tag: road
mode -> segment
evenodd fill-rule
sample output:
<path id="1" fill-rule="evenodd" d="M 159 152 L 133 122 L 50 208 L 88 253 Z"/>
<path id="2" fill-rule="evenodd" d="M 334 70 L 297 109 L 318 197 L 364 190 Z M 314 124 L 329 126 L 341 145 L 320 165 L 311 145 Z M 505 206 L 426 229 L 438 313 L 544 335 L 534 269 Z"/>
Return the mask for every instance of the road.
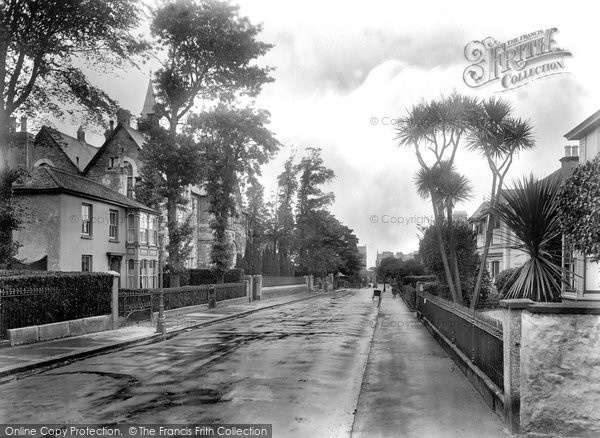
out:
<path id="1" fill-rule="evenodd" d="M 239 319 L 191 330 L 166 341 L 97 356 L 0 385 L 0 423 L 272 423 L 274 436 L 306 437 L 311 436 L 349 436 L 377 315 L 377 308 L 369 290 L 338 293 L 259 312 Z"/>

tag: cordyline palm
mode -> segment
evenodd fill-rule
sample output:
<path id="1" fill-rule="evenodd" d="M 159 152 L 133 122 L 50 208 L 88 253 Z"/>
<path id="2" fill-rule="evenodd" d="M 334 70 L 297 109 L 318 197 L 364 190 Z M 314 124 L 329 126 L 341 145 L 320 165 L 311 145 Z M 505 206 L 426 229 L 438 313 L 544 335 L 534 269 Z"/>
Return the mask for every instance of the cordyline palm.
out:
<path id="1" fill-rule="evenodd" d="M 515 183 L 515 190 L 504 194 L 505 202 L 498 205 L 497 212 L 498 216 L 513 232 L 516 237 L 510 237 L 508 242 L 510 247 L 524 252 L 529 257 L 525 264 L 517 269 L 513 275 L 514 281 L 507 293 L 507 298 L 527 298 L 537 301 L 551 301 L 558 297 L 564 276 L 561 266 L 561 230 L 559 216 L 558 196 L 560 189 L 560 180 L 556 178 L 537 181 L 531 176 Z"/>
<path id="2" fill-rule="evenodd" d="M 417 182 L 419 192 L 423 197 L 431 196 L 435 220 L 438 230 L 442 260 L 448 285 L 453 298 L 456 302 L 458 297 L 444 247 L 441 230 L 441 226 L 444 219 L 445 205 L 439 193 L 433 193 L 429 190 L 427 181 L 437 178 L 435 174 L 445 166 L 445 161 L 451 166 L 460 143 L 478 114 L 478 105 L 475 99 L 454 93 L 451 96 L 428 102 L 424 102 L 413 107 L 404 118 L 400 120 L 396 137 L 401 145 L 413 147 L 421 168 L 422 176 L 417 176 L 417 180 L 422 179 L 421 183 Z M 425 159 L 426 154 L 433 155 L 434 159 L 433 164 L 428 165 Z"/>
<path id="3" fill-rule="evenodd" d="M 480 104 L 479 115 L 475 119 L 468 136 L 468 144 L 471 149 L 479 152 L 487 162 L 492 174 L 492 185 L 489 204 L 489 212 L 487 216 L 487 227 L 484 247 L 472 301 L 470 306 L 475 309 L 478 303 L 488 254 L 493 235 L 493 225 L 495 221 L 498 202 L 501 195 L 504 179 L 512 163 L 515 153 L 526 150 L 535 148 L 531 124 L 519 118 L 512 117 L 512 108 L 510 103 L 503 99 L 490 98 Z"/>
<path id="4" fill-rule="evenodd" d="M 453 298 L 455 302 L 462 304 L 463 300 L 456 250 L 452 228 L 452 214 L 455 204 L 469 198 L 471 189 L 467 178 L 457 173 L 450 161 L 444 160 L 438 165 L 430 169 L 420 169 L 415 178 L 415 182 L 419 195 L 425 198 L 431 196 L 434 214 L 437 219 L 435 225 L 443 260 L 447 256 L 443 242 L 442 222 L 445 214 L 450 229 L 449 238 L 449 244 L 450 262 L 448 267 L 447 278 L 450 289 L 454 288 Z M 454 271 L 453 276 L 450 270 Z"/>

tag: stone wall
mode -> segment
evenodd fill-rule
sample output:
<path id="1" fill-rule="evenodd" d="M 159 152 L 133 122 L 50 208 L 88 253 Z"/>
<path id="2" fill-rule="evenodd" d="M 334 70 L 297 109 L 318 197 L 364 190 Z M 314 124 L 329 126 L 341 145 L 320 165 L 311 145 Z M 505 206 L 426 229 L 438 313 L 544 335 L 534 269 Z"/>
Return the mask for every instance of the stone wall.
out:
<path id="1" fill-rule="evenodd" d="M 539 304 L 527 308 L 522 317 L 521 352 L 521 380 L 520 384 L 521 400 L 521 431 L 526 432 L 557 434 L 568 436 L 600 436 L 600 314 L 538 313 L 544 306 Z M 556 312 L 560 312 L 560 308 L 556 307 Z"/>

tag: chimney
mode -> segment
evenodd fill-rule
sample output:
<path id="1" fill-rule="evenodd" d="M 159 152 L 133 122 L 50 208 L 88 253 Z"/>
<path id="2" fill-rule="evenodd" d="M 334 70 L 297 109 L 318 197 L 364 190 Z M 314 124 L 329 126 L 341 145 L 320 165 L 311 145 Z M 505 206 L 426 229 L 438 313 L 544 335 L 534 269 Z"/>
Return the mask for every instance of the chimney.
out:
<path id="1" fill-rule="evenodd" d="M 82 124 L 77 131 L 77 137 L 78 141 L 85 142 L 85 129 L 84 131 Z"/>
<path id="2" fill-rule="evenodd" d="M 112 132 L 113 132 L 114 128 L 114 122 L 115 121 L 111 120 L 109 122 L 109 129 L 107 129 L 104 133 L 105 139 L 108 139 Z"/>
<path id="3" fill-rule="evenodd" d="M 579 164 L 578 150 L 578 146 L 567 145 L 565 148 L 565 156 L 559 160 L 561 163 L 561 174 L 563 181 L 571 176 L 573 172 L 575 167 Z"/>
<path id="4" fill-rule="evenodd" d="M 20 120 L 21 122 L 21 132 L 27 132 L 27 118 L 26 116 L 22 116 Z"/>
<path id="5" fill-rule="evenodd" d="M 120 108 L 117 112 L 117 123 L 120 123 L 126 126 L 130 126 L 130 123 L 131 115 L 130 111 Z"/>

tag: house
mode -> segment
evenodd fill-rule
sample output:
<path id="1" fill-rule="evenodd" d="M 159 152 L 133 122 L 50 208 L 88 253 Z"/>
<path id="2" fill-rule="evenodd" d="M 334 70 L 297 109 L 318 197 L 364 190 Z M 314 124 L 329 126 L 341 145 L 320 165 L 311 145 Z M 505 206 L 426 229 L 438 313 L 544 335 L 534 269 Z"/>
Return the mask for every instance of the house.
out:
<path id="1" fill-rule="evenodd" d="M 489 249 L 487 260 L 487 268 L 493 281 L 501 271 L 508 269 L 518 267 L 524 264 L 526 255 L 521 251 L 510 247 L 508 243 L 514 235 L 504 222 L 497 218 L 493 224 L 492 239 Z M 489 201 L 484 201 L 469 218 L 468 221 L 472 226 L 477 240 L 477 250 L 478 254 L 482 255 L 485 247 L 485 241 L 488 225 Z M 503 192 L 508 192 L 511 190 L 506 188 Z"/>
<path id="2" fill-rule="evenodd" d="M 32 178 L 17 189 L 19 196 L 28 198 L 35 207 L 33 215 L 44 224 L 42 207 L 48 209 L 49 215 L 58 223 L 48 229 L 61 232 L 55 236 L 48 236 L 43 226 L 34 224 L 19 234 L 17 240 L 23 245 L 17 257 L 31 264 L 46 256 L 48 270 L 106 270 L 110 266 L 117 267 L 117 259 L 121 265 L 119 271 L 125 273 L 123 265 L 127 265 L 127 284 L 140 285 L 139 278 L 153 277 L 145 271 L 153 272 L 156 248 L 161 237 L 166 246 L 168 235 L 164 222 L 158 223 L 159 213 L 135 201 L 135 185 L 140 180 L 141 152 L 145 143 L 145 137 L 133 124 L 131 113 L 121 108 L 116 114 L 116 125 L 112 120 L 101 147 L 95 147 L 87 142 L 84 127 L 79 127 L 75 137 L 44 125 L 35 137 L 27 131 L 27 118 L 21 118 L 21 132 L 14 132 L 9 157 L 13 165 L 23 167 L 31 172 Z M 210 255 L 214 237 L 210 227 L 209 198 L 203 187 L 189 186 L 184 194 L 189 203 L 179 209 L 182 217 L 191 215 L 194 226 L 191 252 L 186 263 L 187 268 L 211 268 Z M 100 242 L 92 236 L 90 240 L 80 236 L 69 244 L 66 236 L 73 237 L 71 217 L 75 215 L 105 221 L 104 225 L 97 224 L 96 231 L 108 224 L 112 217 L 110 211 L 117 211 L 119 220 L 133 221 L 122 224 L 121 230 L 136 234 L 133 240 L 124 235 L 118 239 L 119 243 L 139 245 L 141 250 L 132 252 L 132 246 L 124 247 L 112 242 Z M 230 266 L 234 266 L 237 258 L 245 253 L 247 234 L 247 217 L 242 208 L 242 197 L 238 185 L 236 193 L 236 212 L 230 219 L 227 234 L 234 250 Z M 150 82 L 139 123 L 153 118 L 154 98 Z M 92 256 L 93 263 L 75 263 L 71 256 L 79 254 L 79 248 L 86 251 L 83 255 Z M 140 241 L 139 230 L 158 236 L 152 243 Z M 95 201 L 91 206 L 92 210 L 73 211 L 73 205 L 90 203 L 90 195 Z M 114 254 L 105 261 L 106 253 Z M 64 252 L 64 248 L 70 248 L 72 252 Z M 148 279 L 147 285 L 155 284 Z"/>
<path id="3" fill-rule="evenodd" d="M 563 268 L 571 273 L 568 285 L 563 285 L 562 297 L 566 301 L 600 301 L 600 263 L 589 261 L 586 255 L 572 250 L 563 238 Z M 581 163 L 594 159 L 600 151 L 600 111 L 597 111 L 563 136 L 569 141 L 575 141 L 579 144 L 565 147 L 564 177 L 569 177 L 581 159 Z"/>
<path id="4" fill-rule="evenodd" d="M 81 176 L 45 164 L 34 169 L 26 180 L 14 185 L 14 196 L 27 211 L 22 229 L 15 232 L 15 238 L 22 246 L 17 257 L 33 261 L 47 257 L 47 270 L 66 271 L 104 271 L 111 270 L 121 273 L 121 286 L 132 288 L 152 288 L 158 285 L 158 212 L 103 185 Z"/>

